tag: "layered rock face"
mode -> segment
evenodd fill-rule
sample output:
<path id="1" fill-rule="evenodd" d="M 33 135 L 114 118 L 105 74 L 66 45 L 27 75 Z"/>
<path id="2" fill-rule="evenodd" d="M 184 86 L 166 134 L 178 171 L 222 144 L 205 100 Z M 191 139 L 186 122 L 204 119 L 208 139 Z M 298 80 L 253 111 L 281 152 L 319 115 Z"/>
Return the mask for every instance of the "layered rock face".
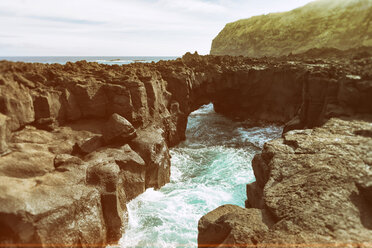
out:
<path id="1" fill-rule="evenodd" d="M 216 111 L 234 118 L 249 118 L 253 121 L 288 123 L 286 130 L 322 125 L 330 117 L 339 116 L 360 117 L 372 113 L 370 101 L 372 95 L 371 70 L 367 69 L 371 62 L 369 58 L 356 60 L 352 64 L 347 61 L 304 61 L 294 58 L 290 61 L 280 60 L 257 60 L 240 57 L 228 57 L 202 56 L 187 54 L 181 59 L 148 64 L 136 64 L 125 66 L 111 66 L 82 62 L 52 65 L 0 62 L 0 225 L 1 229 L 0 244 L 41 244 L 46 247 L 62 244 L 84 246 L 105 244 L 115 242 L 120 238 L 126 223 L 126 203 L 150 187 L 159 188 L 170 180 L 170 162 L 169 147 L 177 144 L 184 139 L 188 115 L 202 105 L 213 101 Z M 267 229 L 259 223 L 260 228 Z"/>
<path id="2" fill-rule="evenodd" d="M 214 244 L 219 247 L 229 244 L 237 247 L 243 244 L 253 245 L 258 244 L 269 247 L 275 244 L 294 247 L 331 246 L 339 245 L 347 247 L 357 244 L 361 246 L 370 244 L 372 233 L 372 207 L 371 203 L 372 161 L 372 125 L 371 121 L 331 119 L 320 128 L 300 130 L 295 130 L 285 133 L 282 138 L 266 143 L 263 152 L 255 157 L 252 163 L 257 181 L 247 186 L 248 199 L 246 203 L 246 208 L 235 206 L 223 206 L 209 213 L 199 221 L 199 244 Z"/>

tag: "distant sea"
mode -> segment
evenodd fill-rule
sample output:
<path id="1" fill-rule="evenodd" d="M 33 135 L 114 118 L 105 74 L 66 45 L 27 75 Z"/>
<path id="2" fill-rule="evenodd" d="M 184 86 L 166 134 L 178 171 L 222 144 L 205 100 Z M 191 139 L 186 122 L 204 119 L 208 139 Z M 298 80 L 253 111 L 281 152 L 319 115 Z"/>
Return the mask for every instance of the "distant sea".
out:
<path id="1" fill-rule="evenodd" d="M 23 56 L 1 57 L 0 55 L 0 61 L 3 60 L 18 62 L 40 63 L 44 63 L 53 64 L 51 63 L 65 64 L 68 62 L 74 62 L 84 60 L 88 62 L 98 62 L 98 63 L 111 65 L 115 64 L 119 65 L 135 63 L 135 62 L 146 63 L 157 62 L 161 60 L 173 60 L 179 57 L 174 56 L 131 56 L 65 56 L 67 57 L 61 56 L 29 56 L 21 57 Z"/>

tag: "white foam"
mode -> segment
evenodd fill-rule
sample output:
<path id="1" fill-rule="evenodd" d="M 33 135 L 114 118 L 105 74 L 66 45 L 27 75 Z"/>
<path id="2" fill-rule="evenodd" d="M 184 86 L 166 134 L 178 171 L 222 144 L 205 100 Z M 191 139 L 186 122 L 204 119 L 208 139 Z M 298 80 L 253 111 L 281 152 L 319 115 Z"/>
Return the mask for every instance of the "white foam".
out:
<path id="1" fill-rule="evenodd" d="M 274 126 L 262 128 L 245 128 L 242 124 L 236 123 L 217 114 L 213 110 L 213 105 L 209 104 L 194 112 L 189 119 L 187 134 L 188 140 L 171 150 L 172 159 L 171 182 L 164 186 L 158 191 L 149 188 L 145 193 L 128 203 L 129 223 L 124 236 L 120 241 L 120 247 L 176 247 L 182 245 L 196 246 L 198 220 L 205 214 L 221 205 L 229 203 L 243 206 L 246 197 L 245 188 L 246 183 L 252 182 L 254 177 L 250 162 L 258 148 L 252 148 L 252 146 L 262 147 L 263 143 L 269 139 L 279 136 L 282 129 Z"/>

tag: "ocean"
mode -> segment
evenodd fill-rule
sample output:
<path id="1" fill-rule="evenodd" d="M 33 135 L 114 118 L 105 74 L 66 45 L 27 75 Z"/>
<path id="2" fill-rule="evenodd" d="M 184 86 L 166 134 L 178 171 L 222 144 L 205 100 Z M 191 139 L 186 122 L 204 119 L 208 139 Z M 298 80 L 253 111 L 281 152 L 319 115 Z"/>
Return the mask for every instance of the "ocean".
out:
<path id="1" fill-rule="evenodd" d="M 119 65 L 135 63 L 135 62 L 142 63 L 146 63 L 157 62 L 161 60 L 173 60 L 179 57 L 175 56 L 65 56 L 67 57 L 61 56 L 23 56 L 25 57 L 19 56 L 14 56 L 10 57 L 0 57 L 0 61 L 3 60 L 18 62 L 39 63 L 43 63 L 54 64 L 52 63 L 64 64 L 68 62 L 74 62 L 84 60 L 88 62 L 98 62 L 98 63 L 111 65 L 115 64 Z"/>
<path id="2" fill-rule="evenodd" d="M 202 107 L 189 116 L 186 134 L 187 139 L 177 146 L 171 149 L 171 181 L 159 190 L 149 189 L 128 204 L 129 223 L 119 243 L 121 248 L 130 247 L 197 247 L 197 228 L 198 220 L 206 213 L 224 204 L 234 204 L 243 207 L 246 199 L 246 184 L 256 180 L 252 169 L 251 162 L 255 154 L 261 151 L 265 142 L 281 136 L 282 127 L 272 125 L 263 127 L 250 127 L 249 123 L 243 122 L 235 122 L 213 111 L 213 105 L 209 104 Z"/>
<path id="3" fill-rule="evenodd" d="M 254 155 L 261 151 L 265 142 L 281 136 L 282 127 L 272 125 L 261 127 L 252 127 L 248 122 L 235 122 L 215 112 L 212 104 L 203 106 L 189 115 L 185 141 L 170 150 L 171 156 L 171 181 L 159 190 L 148 189 L 141 195 L 127 204 L 129 220 L 118 246 L 112 246 L 121 248 L 134 247 L 197 247 L 198 221 L 204 214 L 224 204 L 234 204 L 243 207 L 246 199 L 246 184 L 255 181 L 254 175 L 251 164 Z M 57 63 L 64 64 L 69 61 L 74 62 L 81 60 L 111 65 L 116 64 L 120 65 L 138 62 L 147 62 L 176 59 L 178 57 L 0 57 L 1 60 L 46 63 Z"/>

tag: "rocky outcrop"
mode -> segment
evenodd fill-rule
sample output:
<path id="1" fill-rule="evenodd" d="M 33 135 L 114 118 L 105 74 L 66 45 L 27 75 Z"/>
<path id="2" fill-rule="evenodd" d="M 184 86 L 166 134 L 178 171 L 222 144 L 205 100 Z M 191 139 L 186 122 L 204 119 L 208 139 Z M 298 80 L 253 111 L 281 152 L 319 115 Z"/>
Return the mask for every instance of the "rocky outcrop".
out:
<path id="1" fill-rule="evenodd" d="M 135 64 L 124 66 L 112 66 L 83 62 L 52 65 L 0 62 L 0 178 L 0 226 L 3 231 L 0 236 L 0 243 L 39 244 L 46 247 L 61 243 L 68 245 L 81 245 L 114 243 L 118 240 L 127 221 L 126 212 L 126 203 L 150 187 L 159 188 L 168 182 L 170 177 L 170 162 L 169 147 L 174 146 L 184 139 L 188 115 L 204 104 L 212 102 L 216 111 L 233 118 L 249 118 L 253 121 L 287 123 L 286 130 L 319 126 L 333 116 L 360 118 L 371 113 L 372 86 L 371 81 L 370 58 L 358 58 L 351 63 L 347 60 L 330 61 L 326 60 L 302 60 L 296 57 L 290 60 L 268 59 L 260 60 L 241 57 L 221 57 L 187 54 L 181 59 L 148 64 Z M 252 228 L 252 233 L 262 232 L 268 228 L 258 222 L 263 215 L 256 211 L 248 211 L 257 222 L 257 229 Z M 358 187 L 368 196 L 370 189 L 370 184 L 361 182 Z M 259 194 L 263 186 L 259 184 L 253 187 Z M 255 207 L 262 207 L 266 204 L 264 200 Z M 261 177 L 268 180 L 268 174 L 262 173 Z M 230 238 L 229 243 L 237 238 Z"/>
<path id="2" fill-rule="evenodd" d="M 257 182 L 247 186 L 247 210 L 236 206 L 228 211 L 223 212 L 217 209 L 203 217 L 199 222 L 199 244 L 211 242 L 217 246 L 228 243 L 233 245 L 246 244 L 257 244 L 271 246 L 270 244 L 292 245 L 300 247 L 317 244 L 325 245 L 346 244 L 342 246 L 356 244 L 362 245 L 370 243 L 372 234 L 372 206 L 370 200 L 370 183 L 372 179 L 372 157 L 371 153 L 372 141 L 370 133 L 372 129 L 372 123 L 367 121 L 332 119 L 320 128 L 301 130 L 296 130 L 285 133 L 282 138 L 266 143 L 263 152 L 255 156 L 252 162 Z M 225 230 L 222 239 L 204 240 L 205 233 L 211 232 L 217 225 L 220 230 Z M 216 216 L 212 220 L 208 216 Z"/>
<path id="3" fill-rule="evenodd" d="M 103 138 L 106 143 L 112 143 L 113 141 L 122 142 L 126 140 L 128 140 L 128 141 L 136 136 L 136 132 L 134 128 L 130 122 L 123 117 L 117 114 L 113 114 L 104 126 L 103 129 Z"/>
<path id="4" fill-rule="evenodd" d="M 344 0 L 340 1 L 328 0 L 316 0 L 304 6 L 287 12 L 266 14 L 236 21 L 231 23 L 226 24 L 222 31 L 215 37 L 212 43 L 210 54 L 215 55 L 240 55 L 253 57 L 274 56 L 285 56 L 304 52 L 310 49 L 329 47 L 343 50 L 367 46 L 370 54 L 372 53 L 372 29 L 370 25 L 371 20 L 372 1 L 368 0 Z"/>

